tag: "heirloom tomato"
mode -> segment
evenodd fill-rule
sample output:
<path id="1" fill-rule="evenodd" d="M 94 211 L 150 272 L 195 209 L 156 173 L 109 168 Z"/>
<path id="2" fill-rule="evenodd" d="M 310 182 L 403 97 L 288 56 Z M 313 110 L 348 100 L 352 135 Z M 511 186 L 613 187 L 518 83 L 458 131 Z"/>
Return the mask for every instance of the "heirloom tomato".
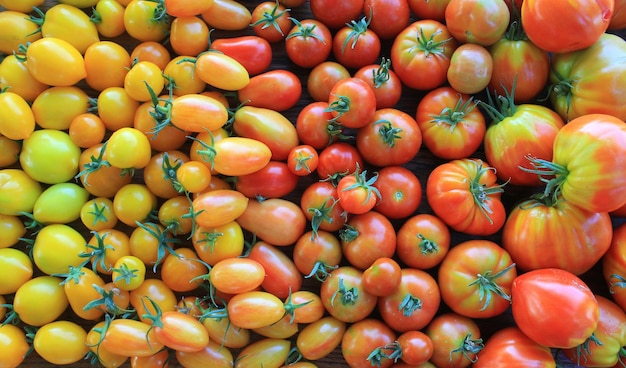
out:
<path id="1" fill-rule="evenodd" d="M 169 41 L 173 51 L 179 55 L 196 55 L 206 50 L 209 45 L 209 27 L 202 19 L 196 16 L 183 16 L 181 17 L 176 17 L 172 22 L 170 28 Z"/>
<path id="2" fill-rule="evenodd" d="M 168 34 L 170 27 L 169 19 L 164 7 L 158 3 L 146 0 L 132 0 L 125 6 L 124 17 L 124 24 L 126 32 L 134 39 L 141 42 L 150 41 L 160 42 L 165 39 Z"/>
<path id="3" fill-rule="evenodd" d="M 341 342 L 343 336 L 346 329 L 346 323 L 339 320 L 331 316 L 326 316 L 316 321 L 304 326 L 298 334 L 296 341 L 296 346 L 304 358 L 313 361 L 324 358 L 337 348 Z"/>
<path id="4" fill-rule="evenodd" d="M 391 367 L 393 363 L 392 359 L 383 357 L 375 361 L 370 359 L 370 355 L 376 348 L 393 343 L 396 339 L 396 335 L 392 329 L 383 322 L 379 320 L 371 318 L 367 318 L 354 323 L 347 328 L 343 336 L 341 344 L 341 349 L 342 355 L 349 367 L 354 368 L 364 368 L 373 366 L 382 367 Z"/>
<path id="5" fill-rule="evenodd" d="M 12 140 L 22 140 L 31 136 L 35 129 L 35 116 L 31 107 L 28 103 L 21 95 L 8 91 L 3 88 L 0 92 L 0 134 Z"/>
<path id="6" fill-rule="evenodd" d="M 22 213 L 31 213 L 37 200 L 43 189 L 40 183 L 32 178 L 25 172 L 19 169 L 2 169 L 0 172 L 0 203 L 0 214 L 13 216 Z"/>
<path id="7" fill-rule="evenodd" d="M 547 0 L 522 1 L 521 12 L 521 23 L 529 39 L 543 50 L 554 53 L 564 53 L 583 49 L 592 45 L 608 28 L 614 9 L 614 0 L 584 1 L 574 3 L 566 2 L 562 3 Z"/>
<path id="8" fill-rule="evenodd" d="M 377 110 L 366 125 L 359 128 L 356 135 L 356 146 L 365 161 L 375 166 L 381 167 L 405 164 L 412 160 L 419 151 L 422 140 L 422 135 L 419 127 L 415 119 L 408 114 L 395 108 L 384 108 Z"/>
<path id="9" fill-rule="evenodd" d="M 307 78 L 307 91 L 314 101 L 321 101 L 328 102 L 330 95 L 330 91 L 337 82 L 343 79 L 350 78 L 351 74 L 346 67 L 335 61 L 327 60 L 317 65 L 311 69 Z"/>
<path id="10" fill-rule="evenodd" d="M 613 367 L 620 365 L 620 360 L 623 356 L 623 347 L 626 343 L 626 314 L 621 307 L 609 299 L 599 295 L 595 295 L 600 309 L 600 316 L 597 327 L 593 334 L 590 338 L 581 345 L 571 349 L 564 350 L 564 355 L 568 357 L 571 361 L 579 365 Z"/>
<path id="11" fill-rule="evenodd" d="M 376 296 L 385 296 L 394 292 L 401 282 L 401 269 L 399 264 L 391 258 L 387 257 L 382 257 L 374 261 L 371 266 L 364 270 L 362 277 L 364 290 L 369 293 Z"/>
<path id="12" fill-rule="evenodd" d="M 150 324 L 131 319 L 124 319 L 123 318 L 110 320 L 103 328 L 104 337 L 100 343 L 103 348 L 121 355 L 129 357 L 141 357 L 150 356 L 161 350 L 165 346 L 156 339 L 156 332 Z"/>
<path id="13" fill-rule="evenodd" d="M 587 285 L 578 277 L 567 271 L 554 268 L 544 268 L 527 272 L 516 277 L 511 287 L 512 314 L 516 324 L 529 338 L 542 345 L 550 347 L 567 349 L 575 347 L 585 342 L 597 328 L 600 315 L 600 310 L 596 298 Z M 547 330 L 546 326 L 552 327 Z M 576 319 L 576 323 L 571 322 Z"/>
<path id="14" fill-rule="evenodd" d="M 484 46 L 488 46 L 497 42 L 504 34 L 509 24 L 510 18 L 510 13 L 508 8 L 504 1 L 498 0 L 451 0 L 448 4 L 445 11 L 445 21 L 452 36 L 459 42 L 478 44 Z"/>
<path id="15" fill-rule="evenodd" d="M 115 0 L 98 0 L 93 9 L 91 19 L 100 35 L 107 38 L 114 38 L 120 36 L 125 32 L 124 17 L 124 13 L 125 7 L 119 2 Z"/>
<path id="16" fill-rule="evenodd" d="M 444 313 L 435 317 L 425 329 L 426 334 L 431 338 L 434 347 L 433 354 L 430 361 L 438 367 L 457 367 L 462 368 L 467 367 L 476 362 L 476 356 L 484 346 L 480 329 L 474 320 L 454 313 Z"/>
<path id="17" fill-rule="evenodd" d="M 379 64 L 372 64 L 363 66 L 355 72 L 354 77 L 361 79 L 370 85 L 374 91 L 376 99 L 376 108 L 378 109 L 395 107 L 400 100 L 402 93 L 402 83 L 396 73 L 392 70 L 390 60 L 384 57 Z"/>
<path id="18" fill-rule="evenodd" d="M 276 43 L 284 40 L 292 25 L 290 10 L 278 1 L 263 1 L 255 5 L 251 13 L 251 28 L 256 35 L 263 38 L 272 43 Z"/>
<path id="19" fill-rule="evenodd" d="M 487 48 L 478 44 L 467 43 L 461 45 L 455 49 L 450 59 L 450 64 L 447 73 L 447 79 L 450 86 L 460 93 L 471 94 L 477 93 L 486 88 L 492 78 L 493 66 L 493 59 Z"/>
<path id="20" fill-rule="evenodd" d="M 5 56 L 3 60 L 0 63 L 0 89 L 5 89 L 10 86 L 11 92 L 18 94 L 28 102 L 32 102 L 38 95 L 49 87 L 48 85 L 41 82 L 34 78 L 28 69 L 26 61 L 20 61 L 17 55 L 13 54 Z"/>
<path id="21" fill-rule="evenodd" d="M 289 109 L 294 106 L 300 99 L 302 92 L 302 88 L 300 80 L 296 74 L 288 70 L 273 70 L 264 72 L 250 78 L 248 85 L 237 91 L 238 99 L 247 106 L 257 107 L 270 109 L 276 111 L 284 111 Z"/>
<path id="22" fill-rule="evenodd" d="M 214 227 L 224 225 L 238 218 L 246 209 L 248 205 L 249 199 L 242 194 L 234 190 L 225 189 L 223 190 L 215 190 L 206 192 L 198 195 L 192 202 L 192 208 L 194 219 L 197 225 L 207 227 Z"/>
<path id="23" fill-rule="evenodd" d="M 332 87 L 328 101 L 329 105 L 327 110 L 331 112 L 334 121 L 347 128 L 361 128 L 371 121 L 376 110 L 376 98 L 373 90 L 369 84 L 358 78 L 352 77 L 340 80 Z"/>
<path id="24" fill-rule="evenodd" d="M 610 248 L 613 231 L 610 216 L 603 212 L 593 212 L 580 208 L 561 198 L 554 201 L 550 198 L 539 199 L 535 196 L 516 205 L 509 213 L 502 231 L 502 247 L 508 251 L 519 269 L 526 271 L 536 269 L 553 267 L 566 270 L 577 275 L 581 275 L 593 267 Z"/>
<path id="25" fill-rule="evenodd" d="M 441 302 L 441 294 L 436 280 L 431 275 L 424 271 L 411 268 L 403 268 L 401 271 L 401 279 L 400 283 L 392 293 L 388 295 L 380 297 L 377 303 L 382 320 L 395 331 L 404 332 L 411 330 L 420 330 L 428 325 L 434 317 L 438 310 Z"/>
<path id="26" fill-rule="evenodd" d="M 455 312 L 461 315 L 472 318 L 489 318 L 502 314 L 510 305 L 511 284 L 517 275 L 515 265 L 508 252 L 492 241 L 486 240 L 468 240 L 451 248 L 441 263 L 438 272 L 438 283 L 443 301 Z M 468 258 L 474 262 L 467 262 Z"/>
<path id="27" fill-rule="evenodd" d="M 86 77 L 86 73 L 85 62 L 82 54 L 70 43 L 61 39 L 52 37 L 41 38 L 29 44 L 25 52 L 25 59 L 27 63 L 27 67 L 32 76 L 40 82 L 52 86 L 70 86 L 77 83 Z"/>
<path id="28" fill-rule="evenodd" d="M 57 274 L 63 274 L 68 272 L 70 266 L 77 267 L 84 262 L 83 253 L 87 252 L 86 241 L 84 237 L 80 232 L 69 225 L 63 224 L 51 224 L 43 227 L 36 235 L 32 249 L 32 255 L 35 265 L 43 272 L 48 275 Z"/>
<path id="29" fill-rule="evenodd" d="M 503 191 L 503 186 L 496 183 L 497 178 L 493 168 L 480 159 L 471 159 L 465 158 L 444 163 L 438 166 L 431 172 L 427 181 L 426 192 L 428 203 L 438 217 L 454 230 L 473 235 L 490 235 L 496 233 L 504 224 L 506 215 L 504 206 L 500 198 Z"/>
<path id="30" fill-rule="evenodd" d="M 51 6 L 45 13 L 35 10 L 41 17 L 32 16 L 31 20 L 40 25 L 41 34 L 43 38 L 54 38 L 61 39 L 69 43 L 84 55 L 88 47 L 95 43 L 100 41 L 99 35 L 95 24 L 90 19 L 88 14 L 75 6 L 61 3 Z"/>
<path id="31" fill-rule="evenodd" d="M 24 12 L 8 10 L 3 9 L 3 10 L 0 14 L 0 27 L 6 32 L 0 41 L 0 50 L 3 54 L 8 55 L 18 51 L 20 44 L 26 44 L 42 38 L 38 25 L 30 20 L 28 15 Z M 27 13 L 33 10 L 31 8 L 26 11 Z"/>
<path id="32" fill-rule="evenodd" d="M 486 128 L 485 119 L 480 110 L 476 108 L 476 104 L 471 96 L 459 93 L 449 86 L 443 86 L 427 92 L 417 105 L 416 120 L 422 134 L 423 144 L 437 157 L 448 160 L 465 158 L 471 156 L 483 142 Z"/>
<path id="33" fill-rule="evenodd" d="M 364 17 L 357 21 L 354 19 L 341 28 L 334 34 L 332 42 L 332 51 L 333 55 L 338 62 L 348 68 L 357 69 L 370 64 L 374 63 L 379 56 L 381 48 L 381 44 L 380 39 L 374 31 L 369 28 L 371 18 Z"/>
<path id="34" fill-rule="evenodd" d="M 250 26 L 251 16 L 251 12 L 246 6 L 235 0 L 214 0 L 212 5 L 205 11 L 201 13 L 201 16 L 206 23 L 212 28 L 227 31 L 238 31 L 243 30 Z"/>
<path id="35" fill-rule="evenodd" d="M 20 155 L 20 163 L 24 171 L 34 179 L 42 183 L 51 184 L 66 182 L 73 178 L 78 172 L 79 161 L 81 153 L 80 147 L 73 143 L 68 133 L 64 131 L 52 129 L 39 129 L 32 133 L 28 138 L 23 141 L 22 149 Z"/>
<path id="36" fill-rule="evenodd" d="M 614 229 L 610 247 L 602 259 L 602 270 L 603 278 L 608 286 L 612 299 L 626 311 L 626 225 L 623 224 L 618 226 Z"/>
<path id="37" fill-rule="evenodd" d="M 343 1 L 339 3 L 331 0 L 314 0 L 310 2 L 310 9 L 315 19 L 317 19 L 322 22 L 331 29 L 335 30 L 355 19 L 362 13 L 364 0 L 353 0 Z"/>
<path id="38" fill-rule="evenodd" d="M 626 121 L 626 88 L 620 81 L 626 78 L 626 68 L 623 61 L 626 60 L 626 40 L 616 35 L 604 34 L 594 43 L 587 48 L 578 51 L 557 54 L 552 57 L 549 81 L 552 85 L 550 96 L 553 108 L 565 120 L 571 120 L 583 115 L 595 113 L 601 113 L 615 116 Z"/>
<path id="39" fill-rule="evenodd" d="M 69 304 L 65 293 L 63 287 L 60 283 L 62 279 L 58 277 L 43 275 L 45 276 L 37 276 L 27 281 L 18 288 L 14 295 L 13 304 L 13 310 L 18 316 L 20 321 L 31 326 L 39 327 L 57 320 L 67 308 Z M 41 302 L 45 297 L 46 303 Z"/>
<path id="40" fill-rule="evenodd" d="M 418 208 L 421 202 L 422 194 L 421 183 L 415 174 L 410 170 L 402 166 L 396 165 L 393 165 L 384 167 L 378 171 L 378 179 L 372 184 L 381 193 L 381 198 L 373 210 L 378 212 L 390 219 L 399 219 L 407 217 L 414 213 Z"/>
<path id="41" fill-rule="evenodd" d="M 271 199 L 260 200 L 254 199 L 248 201 L 247 206 L 236 220 L 241 227 L 256 235 L 258 238 L 276 246 L 287 246 L 295 243 L 304 232 L 307 224 L 306 217 L 300 207 L 295 203 L 283 198 L 269 198 Z"/>
<path id="42" fill-rule="evenodd" d="M 619 208 L 626 203 L 626 161 L 621 159 L 626 153 L 626 126 L 623 121 L 614 116 L 602 114 L 588 114 L 572 120 L 559 130 L 554 140 L 552 161 L 530 157 L 531 172 L 538 174 L 546 184 L 544 195 L 556 198 L 560 195 L 572 204 L 593 212 L 609 212 Z"/>
<path id="43" fill-rule="evenodd" d="M 268 41 L 260 37 L 251 35 L 245 35 L 243 36 L 224 38 L 219 38 L 215 40 L 210 44 L 210 48 L 222 52 L 238 61 L 248 72 L 250 76 L 257 75 L 268 70 L 272 60 L 272 48 Z"/>
<path id="44" fill-rule="evenodd" d="M 396 246 L 396 233 L 392 223 L 386 216 L 374 211 L 369 211 L 364 213 L 351 216 L 339 233 L 340 241 L 345 259 L 353 266 L 361 270 L 368 268 L 380 257 L 392 257 L 395 252 Z"/>
<path id="45" fill-rule="evenodd" d="M 429 90 L 444 84 L 447 78 L 446 74 L 450 64 L 450 58 L 457 45 L 457 41 L 452 36 L 444 24 L 434 20 L 424 19 L 414 22 L 401 31 L 394 40 L 391 49 L 391 62 L 394 70 L 400 79 L 407 87 L 420 90 Z"/>
<path id="46" fill-rule="evenodd" d="M 433 215 L 425 213 L 421 213 L 407 218 L 397 231 L 397 239 L 396 254 L 402 263 L 410 267 L 421 269 L 429 269 L 438 265 L 444 258 L 448 252 L 450 247 L 450 232 L 446 224 L 437 217 Z"/>
<path id="47" fill-rule="evenodd" d="M 33 347 L 35 352 L 46 361 L 55 365 L 63 365 L 76 363 L 83 359 L 89 350 L 85 342 L 88 333 L 79 325 L 75 322 L 63 320 L 58 320 L 44 325 L 39 328 L 35 334 L 33 340 Z"/>
<path id="48" fill-rule="evenodd" d="M 51 87 L 42 92 L 32 103 L 31 108 L 38 126 L 45 129 L 67 130 L 73 119 L 77 116 L 87 112 L 90 105 L 89 97 L 85 91 L 75 86 L 67 86 L 65 87 Z"/>
<path id="49" fill-rule="evenodd" d="M 556 368 L 556 364 L 550 348 L 539 344 L 528 337 L 518 327 L 507 327 L 495 332 L 486 342 L 483 349 L 478 353 L 476 362 L 472 366 L 477 368 L 497 366 L 513 364 L 515 366 L 529 366 L 547 368 Z"/>
<path id="50" fill-rule="evenodd" d="M 19 249 L 10 247 L 8 248 L 0 248 L 0 279 L 1 283 L 0 290 L 0 295 L 6 295 L 14 293 L 19 289 L 19 287 L 32 278 L 34 270 L 32 262 L 28 255 Z"/>
<path id="51" fill-rule="evenodd" d="M 333 269 L 337 268 L 341 261 L 342 257 L 342 252 L 339 239 L 333 233 L 321 230 L 315 233 L 311 230 L 300 237 L 294 246 L 292 258 L 296 267 L 307 278 L 314 277 L 319 281 L 323 281 Z"/>
<path id="52" fill-rule="evenodd" d="M 16 368 L 22 364 L 30 347 L 29 343 L 27 341 L 25 333 L 21 328 L 11 324 L 6 324 L 4 325 L 0 325 L 0 348 L 0 359 L 3 363 L 3 367 L 10 368 Z"/>
<path id="53" fill-rule="evenodd" d="M 367 318 L 376 307 L 377 297 L 366 292 L 363 287 L 362 278 L 362 271 L 351 266 L 341 266 L 331 271 L 328 277 L 321 285 L 320 296 L 326 310 L 330 315 L 339 320 L 348 323 L 356 322 Z"/>
<path id="54" fill-rule="evenodd" d="M 332 35 L 328 27 L 320 21 L 315 19 L 305 19 L 298 21 L 294 19 L 294 25 L 285 38 L 285 51 L 289 60 L 298 66 L 304 68 L 311 68 L 316 66 L 327 60 L 332 50 Z"/>
<path id="55" fill-rule="evenodd" d="M 363 13 L 369 18 L 368 20 L 370 29 L 376 33 L 379 38 L 386 40 L 394 38 L 399 33 L 409 24 L 411 13 L 408 0 L 365 0 L 363 7 Z"/>

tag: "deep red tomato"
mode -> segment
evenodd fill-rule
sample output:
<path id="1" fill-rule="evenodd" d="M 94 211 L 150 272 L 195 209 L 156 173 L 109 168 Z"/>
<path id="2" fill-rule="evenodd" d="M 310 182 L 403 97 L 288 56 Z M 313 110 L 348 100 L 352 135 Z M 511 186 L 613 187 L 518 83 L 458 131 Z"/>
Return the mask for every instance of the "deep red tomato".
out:
<path id="1" fill-rule="evenodd" d="M 393 39 L 399 33 L 409 24 L 411 13 L 408 1 L 404 0 L 365 0 L 363 7 L 363 11 L 370 23 L 370 29 L 376 33 L 380 39 Z"/>
<path id="2" fill-rule="evenodd" d="M 263 289 L 283 299 L 287 298 L 291 293 L 299 291 L 302 285 L 302 276 L 291 259 L 277 247 L 262 241 L 258 241 L 252 247 L 247 257 L 258 262 L 263 266 L 265 273 L 265 277 L 261 285 Z"/>
<path id="3" fill-rule="evenodd" d="M 343 128 L 340 124 L 332 121 L 333 117 L 330 111 L 328 111 L 329 105 L 327 101 L 316 101 L 308 104 L 302 108 L 298 114 L 296 122 L 296 129 L 300 143 L 309 145 L 318 150 L 322 150 L 330 144 L 335 142 L 342 136 Z"/>
<path id="4" fill-rule="evenodd" d="M 483 348 L 478 354 L 477 360 L 472 366 L 478 368 L 482 367 L 505 366 L 512 364 L 517 366 L 550 367 L 556 367 L 555 360 L 549 347 L 543 346 L 537 343 L 528 337 L 518 327 L 507 327 L 497 331 L 489 338 Z"/>
<path id="5" fill-rule="evenodd" d="M 307 68 L 311 68 L 316 66 L 327 60 L 332 51 L 332 35 L 328 27 L 320 21 L 315 19 L 305 19 L 298 21 L 294 19 L 295 24 L 288 33 L 285 39 L 285 51 L 289 59 L 295 64 L 300 67 Z"/>
<path id="6" fill-rule="evenodd" d="M 271 46 L 268 41 L 258 36 L 247 35 L 243 36 L 224 38 L 218 38 L 211 43 L 210 47 L 215 50 L 220 51 L 241 63 L 251 76 L 267 71 L 271 63 L 272 57 L 272 51 Z"/>
<path id="7" fill-rule="evenodd" d="M 388 58 L 382 57 L 380 64 L 374 64 L 366 65 L 356 71 L 354 77 L 361 79 L 368 83 L 373 88 L 376 98 L 376 108 L 378 109 L 395 107 L 402 95 L 402 83 L 398 76 L 391 68 L 391 64 Z"/>
<path id="8" fill-rule="evenodd" d="M 351 216 L 346 223 L 339 235 L 344 256 L 347 261 L 353 266 L 362 270 L 371 266 L 379 257 L 392 257 L 395 252 L 396 246 L 396 232 L 390 220 L 380 213 L 373 211 L 368 212 Z"/>
<path id="9" fill-rule="evenodd" d="M 393 360 L 388 358 L 383 357 L 375 361 L 369 359 L 371 353 L 379 347 L 387 345 L 395 341 L 396 335 L 389 327 L 379 320 L 368 318 L 350 325 L 345 332 L 341 344 L 342 355 L 349 367 L 354 368 L 366 368 L 374 366 L 381 367 L 389 367 L 393 364 Z"/>
<path id="10" fill-rule="evenodd" d="M 444 313 L 435 317 L 425 329 L 426 334 L 430 337 L 433 342 L 434 350 L 431 360 L 437 367 L 455 367 L 464 368 L 476 362 L 476 354 L 484 347 L 480 329 L 474 320 L 454 313 Z"/>
<path id="11" fill-rule="evenodd" d="M 498 0 L 451 0 L 446 7 L 445 16 L 445 21 L 451 34 L 460 42 L 467 43 L 473 43 L 485 46 L 491 45 L 498 41 L 504 34 L 509 24 L 510 18 L 510 13 L 508 8 L 504 1 Z"/>
<path id="12" fill-rule="evenodd" d="M 600 314 L 598 303 L 593 293 L 582 280 L 570 272 L 554 268 L 546 268 L 527 272 L 517 277 L 513 282 L 511 292 L 513 318 L 518 327 L 530 338 L 541 345 L 562 349 L 572 348 L 585 342 L 597 328 Z M 574 319 L 578 323 L 570 323 Z"/>
<path id="13" fill-rule="evenodd" d="M 436 281 L 431 275 L 424 271 L 411 268 L 403 268 L 402 271 L 401 281 L 395 291 L 389 295 L 380 297 L 378 301 L 378 310 L 383 321 L 395 331 L 404 332 L 411 330 L 420 330 L 429 324 L 439 309 L 441 301 L 440 291 Z"/>
<path id="14" fill-rule="evenodd" d="M 269 198 L 277 198 L 286 196 L 294 190 L 298 183 L 298 176 L 292 172 L 286 163 L 281 161 L 270 161 L 265 167 L 260 170 L 253 173 L 236 177 L 235 182 L 235 189 L 250 198 L 260 197 Z"/>
<path id="15" fill-rule="evenodd" d="M 361 155 L 355 146 L 345 142 L 336 142 L 329 145 L 319 153 L 319 162 L 317 172 L 320 179 L 324 180 L 328 180 L 328 179 L 337 181 L 343 176 L 353 173 L 357 167 L 364 167 L 364 162 Z"/>
<path id="16" fill-rule="evenodd" d="M 373 295 L 378 296 L 385 296 L 393 293 L 400 283 L 402 274 L 400 265 L 396 261 L 391 258 L 385 257 L 381 257 L 375 261 L 370 267 L 363 271 L 362 279 L 364 290 Z"/>
<path id="17" fill-rule="evenodd" d="M 429 269 L 439 265 L 446 255 L 450 247 L 450 232 L 446 224 L 437 217 L 433 215 L 424 213 L 419 213 L 405 220 L 397 232 L 397 242 L 396 253 L 401 262 L 410 267 L 421 269 Z"/>
<path id="18" fill-rule="evenodd" d="M 320 296 L 327 312 L 332 316 L 341 321 L 348 323 L 352 323 L 366 319 L 376 307 L 377 297 L 366 292 L 363 287 L 362 278 L 362 271 L 350 266 L 341 266 L 331 272 L 328 277 L 321 285 L 320 292 Z"/>
<path id="19" fill-rule="evenodd" d="M 526 31 L 528 38 L 535 44 L 548 52 L 561 53 L 580 50 L 590 46 L 607 30 L 614 10 L 614 0 L 584 1 L 575 4 L 567 2 L 563 3 L 546 0 L 531 0 L 522 2 L 521 11 L 522 26 Z"/>
<path id="20" fill-rule="evenodd" d="M 391 219 L 399 219 L 408 217 L 416 211 L 421 203 L 422 195 L 421 183 L 415 174 L 410 170 L 402 166 L 394 165 L 384 167 L 378 171 L 378 178 L 372 185 L 381 193 L 381 199 L 373 209 Z"/>
<path id="21" fill-rule="evenodd" d="M 238 91 L 238 99 L 247 106 L 251 106 L 267 108 L 277 111 L 284 111 L 294 106 L 300 99 L 302 92 L 302 88 L 300 80 L 296 74 L 288 70 L 281 69 L 264 72 L 252 77 L 249 84 Z"/>
<path id="22" fill-rule="evenodd" d="M 338 29 L 358 17 L 362 13 L 363 7 L 363 0 L 351 0 L 339 2 L 331 0 L 312 0 L 310 4 L 311 11 L 315 19 L 318 19 L 332 29 Z"/>
<path id="23" fill-rule="evenodd" d="M 336 60 L 347 68 L 357 69 L 370 64 L 374 63 L 379 56 L 381 48 L 380 38 L 373 30 L 369 29 L 369 21 L 366 16 L 357 21 L 354 20 L 342 27 L 334 34 L 332 51 Z"/>
<path id="24" fill-rule="evenodd" d="M 300 199 L 300 206 L 308 221 L 309 221 L 314 235 L 320 230 L 323 230 L 332 232 L 340 230 L 347 220 L 347 216 L 340 202 L 336 187 L 329 181 L 319 181 L 313 183 L 305 188 Z"/>
<path id="25" fill-rule="evenodd" d="M 373 89 L 367 83 L 360 79 L 354 77 L 350 77 L 339 81 L 332 87 L 328 101 L 329 105 L 328 109 L 333 116 L 333 120 L 345 127 L 357 129 L 362 127 L 369 123 L 373 117 L 376 110 L 376 98 Z M 366 65 L 372 62 L 368 62 Z"/>
<path id="26" fill-rule="evenodd" d="M 251 199 L 248 203 L 247 207 L 243 213 L 236 219 L 237 223 L 244 229 L 256 235 L 258 238 L 276 246 L 286 246 L 294 244 L 304 232 L 307 224 L 306 217 L 299 205 L 287 199 L 279 198 L 271 198 L 260 201 Z"/>

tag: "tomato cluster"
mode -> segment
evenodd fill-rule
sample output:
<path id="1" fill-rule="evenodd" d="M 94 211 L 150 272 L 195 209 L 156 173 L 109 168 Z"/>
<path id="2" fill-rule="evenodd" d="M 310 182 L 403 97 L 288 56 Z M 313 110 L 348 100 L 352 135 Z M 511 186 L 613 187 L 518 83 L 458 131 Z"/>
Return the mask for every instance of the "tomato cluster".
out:
<path id="1" fill-rule="evenodd" d="M 39 360 L 54 365 L 80 365 L 82 359 L 101 367 L 308 367 L 346 365 L 353 367 L 468 367 L 577 365 L 614 368 L 626 365 L 626 109 L 626 1 L 482 0 L 288 0 L 266 1 L 204 0 L 0 0 L 0 323 L 0 367 L 15 367 Z"/>

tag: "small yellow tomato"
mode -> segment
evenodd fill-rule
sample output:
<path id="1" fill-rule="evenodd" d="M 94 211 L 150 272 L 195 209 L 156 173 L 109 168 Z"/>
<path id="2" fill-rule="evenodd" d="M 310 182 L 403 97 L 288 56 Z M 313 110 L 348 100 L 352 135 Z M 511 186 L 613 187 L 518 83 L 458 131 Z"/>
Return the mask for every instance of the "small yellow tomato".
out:
<path id="1" fill-rule="evenodd" d="M 5 295 L 15 293 L 21 286 L 32 278 L 34 270 L 32 262 L 27 254 L 18 249 L 12 248 L 2 248 L 0 251 L 0 295 Z"/>
<path id="2" fill-rule="evenodd" d="M 80 255 L 87 252 L 86 240 L 81 233 L 68 225 L 64 224 L 51 224 L 45 226 L 37 233 L 32 250 L 32 255 L 35 265 L 44 273 L 49 275 L 56 274 L 63 274 L 68 272 L 70 266 L 77 267 L 82 264 L 86 259 Z"/>
<path id="3" fill-rule="evenodd" d="M 57 223 L 62 224 L 68 224 L 80 218 L 80 210 L 87 201 L 89 197 L 89 192 L 81 186 L 72 182 L 65 182 L 51 185 L 42 192 L 35 203 L 32 214 L 35 220 L 40 223 L 45 224 Z"/>
<path id="4" fill-rule="evenodd" d="M 0 91 L 0 134 L 14 140 L 22 140 L 28 138 L 32 134 L 35 129 L 35 117 L 32 108 L 24 98 L 17 94 L 9 91 Z"/>
<path id="5" fill-rule="evenodd" d="M 165 78 L 163 77 L 161 68 L 153 62 L 147 61 L 139 61 L 131 67 L 124 79 L 124 88 L 130 96 L 137 101 L 142 102 L 151 101 L 152 97 L 151 96 L 150 89 L 157 96 L 162 92 L 165 86 Z"/>
<path id="6" fill-rule="evenodd" d="M 13 301 L 13 308 L 23 323 L 36 327 L 45 325 L 58 319 L 67 308 L 69 304 L 59 277 L 45 275 L 32 278 L 23 284 L 15 293 Z"/>
<path id="7" fill-rule="evenodd" d="M 75 117 L 79 115 L 87 112 L 90 106 L 89 97 L 83 89 L 75 86 L 68 86 L 64 87 L 51 87 L 41 93 L 34 101 L 32 105 L 32 110 L 38 126 L 44 129 L 67 130 Z"/>
<path id="8" fill-rule="evenodd" d="M 97 231 L 114 228 L 118 221 L 113 208 L 113 202 L 111 199 L 104 197 L 97 197 L 87 201 L 81 208 L 80 215 L 81 222 L 91 231 Z"/>
<path id="9" fill-rule="evenodd" d="M 128 255 L 119 258 L 112 268 L 112 278 L 114 285 L 120 289 L 129 291 L 137 288 L 145 281 L 146 267 L 142 260 L 135 256 Z"/>
<path id="10" fill-rule="evenodd" d="M 26 233 L 26 229 L 23 223 L 19 217 L 11 215 L 0 214 L 0 233 L 3 235 L 0 238 L 0 249 L 12 247 L 13 245 L 17 244 L 20 238 Z M 0 292 L 1 295 L 5 293 Z"/>
<path id="11" fill-rule="evenodd" d="M 26 338 L 25 332 L 20 328 L 11 324 L 4 325 L 0 325 L 0 360 L 3 368 L 15 368 L 21 365 L 25 358 L 26 354 L 29 350 L 30 346 Z"/>
<path id="12" fill-rule="evenodd" d="M 70 321 L 59 320 L 44 325 L 36 331 L 33 342 L 33 346 L 38 355 L 48 362 L 57 365 L 63 365 L 76 363 L 83 359 L 89 350 L 85 342 L 87 333 L 81 326 L 74 322 Z"/>
<path id="13" fill-rule="evenodd" d="M 41 82 L 34 78 L 28 69 L 26 61 L 22 61 L 14 54 L 5 56 L 0 65 L 0 89 L 10 88 L 10 91 L 19 95 L 27 101 L 31 102 L 35 100 L 37 96 L 49 87 L 48 85 Z"/>
<path id="14" fill-rule="evenodd" d="M 25 172 L 19 169 L 2 169 L 0 172 L 0 214 L 7 215 L 17 215 L 23 212 L 31 213 L 35 203 L 42 191 L 41 184 L 32 178 Z"/>
<path id="15" fill-rule="evenodd" d="M 144 133 L 137 129 L 130 127 L 124 127 L 113 132 L 108 141 L 105 151 L 104 157 L 112 166 L 122 169 L 140 169 L 147 166 L 152 156 L 151 148 L 149 139 Z"/>

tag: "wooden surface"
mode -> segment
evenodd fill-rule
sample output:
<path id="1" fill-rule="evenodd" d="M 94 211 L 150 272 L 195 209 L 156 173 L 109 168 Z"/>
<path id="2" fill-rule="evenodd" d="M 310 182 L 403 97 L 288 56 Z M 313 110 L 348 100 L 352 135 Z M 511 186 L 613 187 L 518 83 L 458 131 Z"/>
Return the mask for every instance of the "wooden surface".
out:
<path id="1" fill-rule="evenodd" d="M 419 153 L 406 167 L 416 173 L 424 188 L 429 173 L 432 169 L 443 161 L 434 157 L 423 147 Z M 306 88 L 306 79 L 308 70 L 296 67 L 286 58 L 283 43 L 273 45 L 273 61 L 270 69 L 288 69 L 294 71 L 301 79 L 302 85 Z M 514 324 L 508 311 L 499 317 L 490 319 L 477 321 L 485 338 L 489 337 L 495 330 Z M 417 91 L 405 88 L 397 108 L 414 116 L 416 108 L 422 94 Z M 599 272 L 600 268 L 596 267 L 581 277 L 599 294 L 608 295 L 608 291 Z M 517 188 L 513 186 L 507 186 L 504 195 L 504 200 L 508 209 L 518 200 L 533 192 L 532 189 Z M 338 349 L 329 356 L 317 362 L 319 367 L 338 367 L 346 365 L 341 356 L 341 351 Z M 284 113 L 294 123 L 301 108 L 311 101 L 305 89 L 301 99 L 295 107 Z M 33 353 L 25 362 L 23 366 L 32 367 L 52 367 Z M 303 7 L 292 9 L 291 16 L 301 20 L 311 16 L 307 2 Z M 228 33 L 219 31 L 214 33 L 213 38 L 230 37 L 245 34 L 252 34 L 251 29 L 242 32 Z M 303 179 L 295 192 L 289 195 L 288 199 L 298 202 L 298 195 L 311 179 Z M 127 36 L 123 36 L 115 40 L 130 49 L 138 43 Z M 452 240 L 453 245 L 470 238 L 464 234 L 452 233 Z M 432 213 L 424 197 L 417 212 L 424 213 Z M 315 281 L 307 280 L 304 285 L 304 289 L 317 290 L 319 286 Z M 390 41 L 383 45 L 381 56 L 389 56 Z M 259 1 L 241 1 L 251 9 Z M 69 310 L 62 318 L 77 320 Z M 90 365 L 86 362 L 80 362 L 72 365 L 74 367 L 86 367 Z M 500 236 L 497 234 L 488 238 L 496 242 L 500 241 Z M 44 9 L 50 6 L 57 1 L 47 0 Z M 88 322 L 82 321 L 77 321 L 87 328 L 91 327 Z M 396 221 L 394 225 L 399 226 L 402 221 Z M 480 150 L 475 156 L 482 157 Z M 170 367 L 178 365 L 173 361 Z M 441 312 L 446 310 L 443 304 Z M 432 270 L 434 276 L 437 270 Z"/>

